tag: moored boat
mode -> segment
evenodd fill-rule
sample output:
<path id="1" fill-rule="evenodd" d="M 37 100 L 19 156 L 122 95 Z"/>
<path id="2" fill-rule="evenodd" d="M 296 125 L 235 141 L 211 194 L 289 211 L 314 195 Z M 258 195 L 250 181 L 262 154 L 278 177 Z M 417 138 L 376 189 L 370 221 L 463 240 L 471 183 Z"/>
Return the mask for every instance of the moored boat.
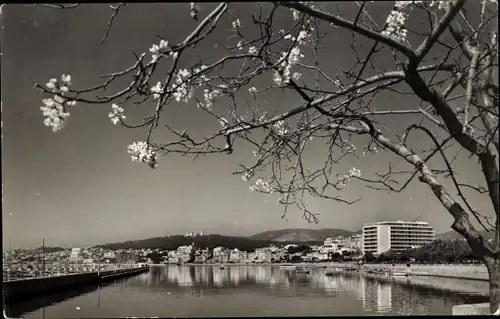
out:
<path id="1" fill-rule="evenodd" d="M 297 266 L 289 265 L 283 265 L 285 266 L 280 266 L 280 269 L 284 269 L 289 270 L 297 269 Z"/>
<path id="2" fill-rule="evenodd" d="M 325 273 L 325 276 L 333 276 L 341 274 L 340 272 L 336 271 L 329 271 Z"/>
<path id="3" fill-rule="evenodd" d="M 302 269 L 297 268 L 296 273 L 297 274 L 310 274 L 310 270 L 309 269 L 301 268 Z"/>
<path id="4" fill-rule="evenodd" d="M 394 272 L 393 271 L 392 276 L 399 277 L 404 277 L 402 276 L 407 277 L 408 275 L 408 273 L 402 272 Z"/>

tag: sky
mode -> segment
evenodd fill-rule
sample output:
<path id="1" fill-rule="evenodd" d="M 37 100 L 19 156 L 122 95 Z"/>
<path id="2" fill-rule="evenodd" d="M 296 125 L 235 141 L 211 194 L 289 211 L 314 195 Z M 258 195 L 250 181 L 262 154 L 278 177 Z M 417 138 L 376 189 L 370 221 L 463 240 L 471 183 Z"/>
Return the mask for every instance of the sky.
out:
<path id="1" fill-rule="evenodd" d="M 68 124 L 62 131 L 55 133 L 43 124 L 40 93 L 33 88 L 33 82 L 46 83 L 49 78 L 70 73 L 75 87 L 84 88 L 97 84 L 100 75 L 119 70 L 134 62 L 133 52 L 147 52 L 153 43 L 159 43 L 157 34 L 172 42 L 180 41 L 197 25 L 189 16 L 187 4 L 131 4 L 124 8 L 116 18 L 107 41 L 100 44 L 112 11 L 106 5 L 92 4 L 65 11 L 10 3 L 2 8 L 2 119 L 3 245 L 18 248 L 39 246 L 43 237 L 47 246 L 74 247 L 200 231 L 235 236 L 245 236 L 268 230 L 290 228 L 339 228 L 356 231 L 366 223 L 388 220 L 428 221 L 438 233 L 448 231 L 453 220 L 427 187 L 416 180 L 401 194 L 390 194 L 369 189 L 359 182 L 352 183 L 341 194 L 349 199 L 363 198 L 360 202 L 350 205 L 308 197 L 309 208 L 320 213 L 319 225 L 311 224 L 301 218 L 301 212 L 293 208 L 283 220 L 282 207 L 276 203 L 277 197 L 253 193 L 239 175 L 232 175 L 240 163 L 250 164 L 253 149 L 246 144 L 237 145 L 234 155 L 213 155 L 199 158 L 195 161 L 179 156 L 170 156 L 155 170 L 131 161 L 126 146 L 145 137 L 144 129 L 135 130 L 113 125 L 109 120 L 110 105 L 79 105 L 73 109 Z M 200 135 L 219 125 L 198 114 L 195 104 L 174 104 L 163 115 L 179 129 L 189 127 Z M 331 75 L 338 72 L 353 58 L 349 50 L 338 49 L 350 39 L 349 33 L 339 29 L 330 36 L 321 53 L 331 58 L 324 69 Z M 389 163 L 403 163 L 392 154 L 380 153 L 347 161 L 336 167 L 340 172 L 356 166 L 365 174 L 386 171 Z M 456 162 L 462 181 L 478 184 L 483 182 L 476 162 L 460 155 Z M 386 96 L 376 101 L 379 110 L 418 104 L 414 97 L 397 98 Z M 400 117 L 386 119 L 387 134 L 391 137 L 401 135 L 414 118 Z M 268 103 L 279 110 L 285 110 L 297 105 L 297 97 L 275 93 L 268 96 Z M 248 14 L 258 12 L 258 3 L 231 4 L 243 24 L 252 24 Z M 217 58 L 216 42 L 208 41 L 196 48 L 206 61 Z M 486 198 L 475 197 L 471 192 L 471 200 L 481 212 L 491 215 L 491 207 Z M 282 13 L 276 21 L 277 27 L 289 26 L 294 22 L 289 9 L 282 9 Z M 213 37 L 222 41 L 230 26 L 230 19 L 224 16 L 222 25 L 214 31 Z M 374 18 L 384 19 L 391 7 L 387 4 L 374 8 Z M 214 5 L 202 4 L 200 14 L 202 19 Z M 421 138 L 414 138 L 415 149 L 429 145 Z"/>

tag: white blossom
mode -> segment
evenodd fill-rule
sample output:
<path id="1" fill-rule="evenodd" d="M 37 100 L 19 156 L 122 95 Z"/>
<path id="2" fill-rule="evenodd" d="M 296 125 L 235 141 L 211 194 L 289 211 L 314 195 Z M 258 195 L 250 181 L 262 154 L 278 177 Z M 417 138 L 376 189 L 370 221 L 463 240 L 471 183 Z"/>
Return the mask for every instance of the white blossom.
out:
<path id="1" fill-rule="evenodd" d="M 273 76 L 273 80 L 276 85 L 281 86 L 283 83 L 283 79 L 280 73 L 279 72 L 275 70 Z"/>
<path id="2" fill-rule="evenodd" d="M 446 8 L 451 2 L 452 0 L 436 0 L 428 2 L 429 7 L 434 7 L 437 3 L 438 10 L 442 10 Z"/>
<path id="3" fill-rule="evenodd" d="M 347 175 L 345 175 L 340 178 L 339 178 L 338 182 L 338 186 L 341 188 L 342 188 L 346 187 L 350 180 L 349 176 Z"/>
<path id="4" fill-rule="evenodd" d="M 348 173 L 338 178 L 338 182 L 337 187 L 338 185 L 341 189 L 342 188 L 346 187 L 349 182 L 350 182 L 352 177 L 360 177 L 361 175 L 361 171 L 358 169 L 354 167 L 350 169 Z"/>
<path id="5" fill-rule="evenodd" d="M 249 94 L 253 94 L 257 93 L 257 89 L 254 87 L 250 87 L 248 90 Z"/>
<path id="6" fill-rule="evenodd" d="M 243 181 L 248 182 L 248 181 L 252 176 L 252 172 L 250 171 L 246 171 L 241 177 Z"/>
<path id="7" fill-rule="evenodd" d="M 307 31 L 303 30 L 301 31 L 300 31 L 297 38 L 297 42 L 300 44 L 304 44 L 305 43 L 305 39 L 307 39 L 309 35 Z"/>
<path id="8" fill-rule="evenodd" d="M 152 62 L 154 63 L 158 60 L 160 55 L 164 53 L 168 50 L 168 41 L 166 41 L 162 39 L 159 45 L 155 44 L 149 49 L 152 54 Z"/>
<path id="9" fill-rule="evenodd" d="M 236 49 L 237 47 L 238 50 L 242 50 L 243 48 L 243 44 L 241 40 L 237 43 Z"/>
<path id="10" fill-rule="evenodd" d="M 278 135 L 283 136 L 287 134 L 288 132 L 286 127 L 285 126 L 285 122 L 282 120 L 280 120 L 273 124 L 273 128 Z"/>
<path id="11" fill-rule="evenodd" d="M 68 85 L 71 85 L 71 75 L 67 74 L 69 75 L 62 74 L 61 78 L 62 82 L 63 82 Z"/>
<path id="12" fill-rule="evenodd" d="M 383 35 L 390 37 L 396 41 L 403 43 L 406 43 L 407 29 L 404 27 L 406 22 L 409 15 L 407 12 L 400 11 L 404 8 L 403 7 L 399 8 L 396 4 L 394 11 L 393 9 L 387 18 L 386 22 L 387 26 L 382 32 Z"/>
<path id="13" fill-rule="evenodd" d="M 346 149 L 347 153 L 354 153 L 356 151 L 356 147 L 348 140 L 345 140 L 345 142 L 347 145 Z"/>
<path id="14" fill-rule="evenodd" d="M 273 77 L 273 81 L 274 81 L 276 85 L 280 86 L 286 83 L 289 83 L 290 79 L 290 73 L 291 67 L 295 64 L 299 62 L 300 58 L 303 58 L 304 56 L 300 51 L 300 47 L 293 47 L 288 55 L 288 59 L 284 60 L 280 65 L 281 70 L 275 70 Z M 283 52 L 281 59 L 283 59 L 286 57 L 287 53 Z"/>
<path id="15" fill-rule="evenodd" d="M 361 171 L 358 169 L 354 167 L 350 169 L 349 174 L 352 177 L 360 177 L 361 175 Z"/>
<path id="16" fill-rule="evenodd" d="M 111 121 L 114 125 L 118 124 L 120 122 L 120 118 L 122 120 L 126 119 L 126 116 L 123 114 L 124 110 L 123 108 L 118 105 L 113 103 L 112 106 L 112 112 L 109 113 L 109 117 Z"/>
<path id="17" fill-rule="evenodd" d="M 148 164 L 152 168 L 157 168 L 157 162 L 158 156 L 151 148 L 147 143 L 143 141 L 139 141 L 132 144 L 128 146 L 128 152 L 131 156 L 132 161 L 144 163 Z"/>
<path id="18" fill-rule="evenodd" d="M 182 101 L 186 103 L 192 98 L 193 93 L 193 89 L 189 83 L 188 79 L 191 75 L 190 71 L 186 69 L 182 69 L 178 71 L 176 78 L 176 83 L 171 86 L 174 91 L 173 96 L 178 103 Z"/>
<path id="19" fill-rule="evenodd" d="M 57 83 L 57 79 L 55 78 L 51 78 L 47 84 L 46 83 L 47 88 L 52 89 L 52 90 L 56 88 Z"/>
<path id="20" fill-rule="evenodd" d="M 367 156 L 365 155 L 369 152 L 376 153 L 378 152 L 378 150 L 377 146 L 372 146 L 374 147 L 369 147 L 369 148 L 364 150 L 363 152 L 363 156 Z"/>
<path id="21" fill-rule="evenodd" d="M 66 118 L 70 116 L 69 112 L 66 112 L 65 108 L 63 103 L 57 102 L 55 98 L 47 98 L 42 101 L 44 106 L 40 107 L 42 114 L 46 117 L 43 122 L 47 126 L 52 127 L 52 131 L 56 132 L 62 129 L 64 125 Z"/>
<path id="22" fill-rule="evenodd" d="M 236 19 L 236 20 L 232 22 L 232 25 L 233 29 L 237 29 L 242 26 L 241 25 L 241 24 L 239 19 Z"/>
<path id="23" fill-rule="evenodd" d="M 300 49 L 298 47 L 294 47 L 290 52 L 288 60 L 289 65 L 290 64 L 296 64 L 299 60 L 300 58 L 304 57 L 302 53 L 301 55 Z"/>
<path id="24" fill-rule="evenodd" d="M 205 104 L 203 106 L 210 111 L 215 101 L 215 98 L 221 95 L 221 91 L 217 89 L 212 90 L 206 89 L 205 88 L 204 93 Z"/>
<path id="25" fill-rule="evenodd" d="M 257 191 L 267 193 L 268 195 L 273 193 L 273 189 L 272 188 L 268 182 L 261 179 L 258 179 L 255 184 L 249 187 L 251 191 Z"/>
<path id="26" fill-rule="evenodd" d="M 300 73 L 296 72 L 294 72 L 292 76 L 293 80 L 298 81 L 300 79 L 301 75 Z"/>
<path id="27" fill-rule="evenodd" d="M 220 118 L 219 122 L 221 126 L 225 129 L 229 126 L 229 123 L 227 119 L 222 117 L 223 118 Z"/>
<path id="28" fill-rule="evenodd" d="M 267 112 L 263 112 L 261 116 L 257 119 L 257 123 L 260 124 L 264 122 L 268 119 Z"/>
<path id="29" fill-rule="evenodd" d="M 292 9 L 291 9 L 293 16 L 294 20 L 298 20 L 300 16 L 299 17 L 300 12 L 298 10 Z"/>
<path id="30" fill-rule="evenodd" d="M 248 51 L 249 54 L 257 54 L 258 52 L 257 48 L 255 46 L 251 46 Z"/>
<path id="31" fill-rule="evenodd" d="M 162 84 L 159 80 L 157 83 L 157 84 L 150 89 L 153 93 L 153 97 L 155 100 L 160 98 L 161 94 L 163 94 L 164 93 Z"/>
<path id="32" fill-rule="evenodd" d="M 40 107 L 42 113 L 45 118 L 43 122 L 45 126 L 52 127 L 52 132 L 56 132 L 62 129 L 66 120 L 71 115 L 68 111 L 69 107 L 76 105 L 76 101 L 64 97 L 64 93 L 68 92 L 71 84 L 71 76 L 62 74 L 61 79 L 64 85 L 59 87 L 58 80 L 55 78 L 51 78 L 46 85 L 52 92 L 57 93 L 51 98 L 42 99 L 43 106 Z"/>

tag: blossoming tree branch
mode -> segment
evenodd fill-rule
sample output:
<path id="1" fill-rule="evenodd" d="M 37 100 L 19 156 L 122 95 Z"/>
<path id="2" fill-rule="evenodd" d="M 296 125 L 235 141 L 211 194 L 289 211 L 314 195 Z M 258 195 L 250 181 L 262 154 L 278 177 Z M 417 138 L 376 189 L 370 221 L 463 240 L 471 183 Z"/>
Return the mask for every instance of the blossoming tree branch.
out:
<path id="1" fill-rule="evenodd" d="M 443 1 L 396 1 L 383 24 L 377 23 L 372 11 L 380 4 L 373 1 L 342 3 L 355 7 L 356 15 L 348 18 L 332 3 L 278 2 L 263 4 L 258 15 L 238 16 L 228 3 L 221 3 L 208 13 L 202 9 L 211 5 L 190 3 L 185 10 L 196 22 L 196 26 L 181 42 L 175 43 L 163 38 L 139 55 L 134 63 L 103 77 L 103 82 L 88 88 L 78 88 L 78 76 L 63 75 L 60 79 L 52 78 L 45 84 L 35 84 L 46 96 L 42 108 L 45 124 L 55 132 L 61 130 L 68 119 L 71 109 L 81 104 L 100 104 L 108 108 L 111 123 L 129 128 L 146 127 L 148 132 L 142 141 L 133 142 L 127 149 L 133 160 L 156 168 L 162 158 L 175 153 L 183 155 L 231 154 L 242 142 L 254 145 L 254 161 L 240 164 L 243 181 L 253 181 L 250 190 L 266 194 L 280 193 L 285 215 L 290 206 L 297 206 L 308 220 L 317 221 L 317 215 L 308 209 L 304 198 L 312 196 L 348 203 L 356 201 L 343 198 L 340 192 L 353 180 L 361 181 L 371 188 L 399 193 L 416 177 L 429 187 L 454 220 L 451 227 L 463 236 L 476 254 L 480 254 L 489 272 L 491 311 L 498 313 L 500 304 L 500 250 L 498 100 L 497 2 L 490 0 L 448 0 Z M 167 108 L 196 101 L 198 111 L 208 114 L 220 127 L 207 136 L 196 137 L 188 131 L 168 125 L 162 116 Z M 355 135 L 362 139 L 363 155 L 376 157 L 378 152 L 388 152 L 406 161 L 410 170 L 396 172 L 390 164 L 387 173 L 375 173 L 374 178 L 354 167 L 345 172 L 337 170 L 337 164 L 360 153 L 354 144 Z M 350 46 L 338 50 L 350 51 L 357 61 L 334 75 L 327 71 L 328 60 L 320 59 L 322 47 L 338 29 L 352 34 Z M 472 185 L 460 181 L 447 149 L 454 144 L 479 161 L 485 185 Z M 218 59 L 194 61 L 184 57 L 203 41 L 213 41 L 213 31 L 228 19 L 231 26 L 226 37 L 217 39 L 226 51 Z M 420 104 L 393 110 L 377 111 L 374 105 L 385 92 L 402 95 L 413 94 L 419 98 Z M 295 95 L 295 103 L 289 104 L 284 112 L 267 112 L 265 95 L 272 91 Z M 388 115 L 414 118 L 402 136 L 396 136 L 381 125 L 379 119 Z M 494 220 L 480 214 L 467 200 L 466 191 L 476 191 L 491 201 Z M 154 110 L 138 122 L 129 121 L 127 109 L 143 103 L 154 103 Z M 323 164 L 317 167 L 310 165 L 307 156 L 312 144 L 318 142 L 326 148 Z M 423 132 L 430 146 L 420 151 L 412 150 L 408 137 L 415 131 Z M 102 41 L 112 34 L 112 24 L 126 4 L 111 5 L 112 13 Z M 280 14 L 290 14 L 294 21 L 285 29 L 277 28 L 276 16 Z M 161 143 L 157 133 L 160 127 L 168 129 L 172 141 Z M 128 84 L 110 94 L 108 86 L 128 78 Z M 437 156 L 443 161 L 445 169 L 435 169 L 427 163 Z M 493 241 L 486 241 L 480 232 L 480 228 L 495 232 Z M 421 28 L 413 30 L 409 25 L 410 18 L 421 19 Z M 446 189 L 441 181 L 445 178 L 451 179 L 454 189 Z M 378 60 L 390 61 L 392 69 L 379 66 Z M 60 5 L 61 9 L 75 8 L 79 5 Z M 368 52 L 361 53 L 363 44 L 370 46 Z M 406 177 L 402 184 L 396 182 L 398 177 Z"/>

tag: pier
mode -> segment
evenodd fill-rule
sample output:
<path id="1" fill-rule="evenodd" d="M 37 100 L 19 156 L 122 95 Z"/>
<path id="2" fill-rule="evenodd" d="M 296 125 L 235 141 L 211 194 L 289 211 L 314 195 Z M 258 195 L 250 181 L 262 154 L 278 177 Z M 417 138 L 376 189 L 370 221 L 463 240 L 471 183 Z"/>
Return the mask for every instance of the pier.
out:
<path id="1" fill-rule="evenodd" d="M 95 285 L 142 273 L 149 271 L 149 267 L 136 267 L 96 272 L 45 277 L 41 278 L 35 278 L 12 280 L 3 282 L 3 292 L 7 302 L 12 302 L 29 297 L 34 297 L 57 292 L 66 289 L 70 289 L 90 285 Z"/>

